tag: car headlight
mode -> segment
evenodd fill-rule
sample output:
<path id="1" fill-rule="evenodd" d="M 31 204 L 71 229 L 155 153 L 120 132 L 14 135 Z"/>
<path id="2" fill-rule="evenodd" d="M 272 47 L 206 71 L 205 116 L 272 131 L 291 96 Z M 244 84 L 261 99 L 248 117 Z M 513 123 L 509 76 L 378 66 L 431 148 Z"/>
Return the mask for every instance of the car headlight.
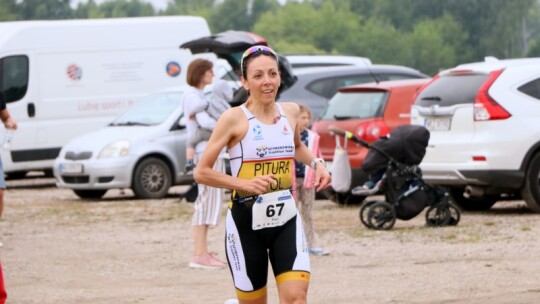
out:
<path id="1" fill-rule="evenodd" d="M 106 158 L 121 157 L 128 155 L 130 147 L 130 142 L 127 140 L 124 140 L 120 141 L 114 142 L 108 145 L 102 150 L 101 151 L 98 156 L 98 159 Z"/>

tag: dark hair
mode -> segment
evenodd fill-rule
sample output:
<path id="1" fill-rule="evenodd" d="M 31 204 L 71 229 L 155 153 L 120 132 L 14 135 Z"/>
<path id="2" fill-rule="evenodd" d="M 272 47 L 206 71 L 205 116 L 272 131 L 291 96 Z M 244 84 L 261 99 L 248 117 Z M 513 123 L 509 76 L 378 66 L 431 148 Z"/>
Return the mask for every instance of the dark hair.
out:
<path id="1" fill-rule="evenodd" d="M 269 47 L 260 45 L 249 47 L 242 55 L 240 63 L 242 76 L 247 80 L 247 68 L 249 64 L 253 59 L 263 55 L 271 57 L 278 63 L 279 63 L 277 53 Z M 279 64 L 278 66 L 279 69 Z"/>
<path id="2" fill-rule="evenodd" d="M 189 85 L 197 88 L 200 84 L 204 75 L 207 71 L 212 69 L 213 65 L 209 60 L 199 58 L 193 60 L 189 65 L 187 71 L 187 76 L 186 80 Z"/>

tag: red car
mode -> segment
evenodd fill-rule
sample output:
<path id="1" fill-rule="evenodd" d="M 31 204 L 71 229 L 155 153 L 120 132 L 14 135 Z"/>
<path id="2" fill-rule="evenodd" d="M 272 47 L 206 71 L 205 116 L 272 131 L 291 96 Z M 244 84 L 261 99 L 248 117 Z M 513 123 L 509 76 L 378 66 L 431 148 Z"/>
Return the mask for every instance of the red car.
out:
<path id="1" fill-rule="evenodd" d="M 315 121 L 311 129 L 321 136 L 320 147 L 323 158 L 327 161 L 330 170 L 336 142 L 334 135 L 329 133 L 328 127 L 333 126 L 353 132 L 355 136 L 370 143 L 386 135 L 396 127 L 402 125 L 410 124 L 410 110 L 417 90 L 429 81 L 429 77 L 422 79 L 413 79 L 389 81 L 356 85 L 340 88 L 335 96 L 330 100 L 324 113 L 319 120 Z M 367 149 L 349 141 L 347 150 L 349 155 L 352 171 L 351 189 L 364 183 L 369 176 L 361 169 L 362 163 L 368 151 Z M 344 204 L 361 203 L 365 197 L 351 195 L 350 190 L 346 193 L 336 193 L 332 190 L 327 190 L 325 195 L 336 202 Z"/>

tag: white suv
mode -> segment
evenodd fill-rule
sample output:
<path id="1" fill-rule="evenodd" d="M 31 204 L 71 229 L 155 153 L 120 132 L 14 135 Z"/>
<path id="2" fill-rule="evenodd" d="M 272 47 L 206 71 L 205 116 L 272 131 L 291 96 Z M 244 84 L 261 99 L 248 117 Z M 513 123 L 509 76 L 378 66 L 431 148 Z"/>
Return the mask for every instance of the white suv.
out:
<path id="1" fill-rule="evenodd" d="M 497 201 L 503 199 L 523 198 L 530 209 L 540 213 L 540 58 L 501 60 L 488 56 L 484 62 L 465 64 L 441 72 L 419 92 L 411 109 L 411 123 L 427 127 L 431 133 L 428 149 L 421 165 L 424 178 L 430 183 L 447 186 L 456 203 L 468 210 L 481 210 L 488 209 Z"/>

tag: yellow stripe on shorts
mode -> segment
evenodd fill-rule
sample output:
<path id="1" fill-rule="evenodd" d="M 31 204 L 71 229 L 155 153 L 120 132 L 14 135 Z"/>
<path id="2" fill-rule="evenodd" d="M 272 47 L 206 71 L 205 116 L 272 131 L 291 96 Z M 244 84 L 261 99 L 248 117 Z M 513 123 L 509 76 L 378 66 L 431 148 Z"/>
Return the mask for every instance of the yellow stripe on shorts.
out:
<path id="1" fill-rule="evenodd" d="M 267 292 L 267 288 L 265 285 L 264 287 L 258 290 L 247 292 L 236 289 L 236 292 L 238 299 L 245 300 L 253 300 L 261 298 L 266 296 Z"/>
<path id="2" fill-rule="evenodd" d="M 304 281 L 308 281 L 309 283 L 310 278 L 310 274 L 309 272 L 301 271 L 291 271 L 280 274 L 276 278 L 277 285 L 285 281 L 296 280 Z"/>

